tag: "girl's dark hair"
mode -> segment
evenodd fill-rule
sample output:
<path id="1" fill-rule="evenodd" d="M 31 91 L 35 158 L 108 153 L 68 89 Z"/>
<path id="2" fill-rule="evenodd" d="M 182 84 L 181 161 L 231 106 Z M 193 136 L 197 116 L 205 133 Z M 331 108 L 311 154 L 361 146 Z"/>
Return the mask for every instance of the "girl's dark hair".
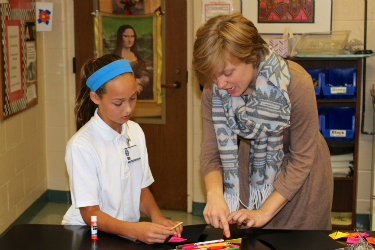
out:
<path id="1" fill-rule="evenodd" d="M 132 26 L 128 25 L 123 25 L 118 28 L 117 35 L 116 48 L 114 52 L 113 53 L 117 55 L 121 56 L 122 51 L 123 47 L 123 33 L 124 33 L 126 29 L 132 29 L 134 33 L 134 43 L 130 50 L 132 52 L 138 57 L 137 54 L 137 37 L 136 32 Z"/>
<path id="2" fill-rule="evenodd" d="M 86 84 L 87 79 L 95 72 L 101 68 L 115 61 L 123 59 L 120 56 L 112 54 L 108 54 L 96 59 L 92 59 L 86 62 L 83 66 L 81 70 L 81 75 L 80 88 L 76 99 L 74 112 L 75 112 L 77 131 L 90 120 L 89 119 L 93 116 L 97 106 L 90 98 L 90 88 Z M 101 98 L 106 92 L 106 83 L 99 87 L 95 93 Z"/>

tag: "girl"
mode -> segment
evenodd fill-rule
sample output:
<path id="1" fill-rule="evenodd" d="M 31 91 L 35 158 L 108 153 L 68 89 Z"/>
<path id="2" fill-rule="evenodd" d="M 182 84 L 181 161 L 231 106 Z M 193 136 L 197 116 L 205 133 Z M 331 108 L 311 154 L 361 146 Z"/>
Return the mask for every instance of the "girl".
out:
<path id="1" fill-rule="evenodd" d="M 137 88 L 133 72 L 128 61 L 116 55 L 109 54 L 88 62 L 82 69 L 81 88 L 75 104 L 76 123 L 79 131 L 68 141 L 65 158 L 70 179 L 70 188 L 72 199 L 72 205 L 63 218 L 62 225 L 90 225 L 92 215 L 97 216 L 99 230 L 132 238 L 148 243 L 162 243 L 169 236 L 174 234 L 181 237 L 182 226 L 177 227 L 176 230 L 170 231 L 171 227 L 178 223 L 165 218 L 159 209 L 148 187 L 154 180 L 150 171 L 144 133 L 138 124 L 128 120 L 135 108 L 137 97 Z M 140 211 L 151 219 L 153 223 L 139 222 Z"/>

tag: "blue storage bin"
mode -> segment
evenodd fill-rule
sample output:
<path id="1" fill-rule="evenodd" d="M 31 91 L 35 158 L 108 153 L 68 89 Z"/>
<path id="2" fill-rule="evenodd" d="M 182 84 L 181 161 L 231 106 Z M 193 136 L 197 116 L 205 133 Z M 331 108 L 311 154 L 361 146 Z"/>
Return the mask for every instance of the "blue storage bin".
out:
<path id="1" fill-rule="evenodd" d="M 356 113 L 355 107 L 327 107 L 322 113 L 321 120 L 321 124 L 323 137 L 327 140 L 332 141 L 354 141 L 355 125 L 355 111 Z"/>
<path id="2" fill-rule="evenodd" d="M 322 123 L 321 125 L 322 121 L 322 116 L 324 115 L 322 115 L 324 108 L 325 107 L 318 107 L 318 111 L 319 125 L 319 132 L 323 131 L 322 130 Z"/>
<path id="3" fill-rule="evenodd" d="M 321 75 L 324 70 L 325 69 L 319 68 L 321 69 L 306 69 L 307 73 L 309 73 L 311 76 L 313 80 L 313 82 L 318 81 L 318 85 L 316 86 L 314 86 L 316 97 L 316 99 L 321 99 L 321 93 L 322 81 L 322 77 Z"/>
<path id="4" fill-rule="evenodd" d="M 322 75 L 322 77 L 327 79 L 322 79 L 322 87 L 324 99 L 354 99 L 355 97 L 357 70 L 356 68 L 332 68 L 328 69 L 326 74 Z"/>

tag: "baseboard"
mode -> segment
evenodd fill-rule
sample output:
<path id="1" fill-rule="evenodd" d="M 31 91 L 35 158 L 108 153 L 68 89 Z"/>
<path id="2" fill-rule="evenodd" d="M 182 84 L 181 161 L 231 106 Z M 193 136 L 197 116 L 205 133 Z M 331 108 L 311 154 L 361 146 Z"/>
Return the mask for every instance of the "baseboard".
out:
<path id="1" fill-rule="evenodd" d="M 70 191 L 51 190 L 50 190 L 47 190 L 48 197 L 48 201 L 50 202 L 63 203 L 71 203 L 71 198 Z"/>
<path id="2" fill-rule="evenodd" d="M 4 232 L 0 234 L 0 237 L 6 233 L 9 229 L 16 225 L 24 224 L 28 224 L 43 208 L 48 202 L 65 203 L 71 203 L 70 191 L 48 190 L 46 190 L 40 197 L 21 214 Z"/>
<path id="3" fill-rule="evenodd" d="M 359 231 L 363 231 L 370 230 L 370 214 L 356 214 L 356 227 Z"/>
<path id="4" fill-rule="evenodd" d="M 203 212 L 206 205 L 206 203 L 193 202 L 192 209 L 192 214 L 196 216 L 203 216 Z"/>

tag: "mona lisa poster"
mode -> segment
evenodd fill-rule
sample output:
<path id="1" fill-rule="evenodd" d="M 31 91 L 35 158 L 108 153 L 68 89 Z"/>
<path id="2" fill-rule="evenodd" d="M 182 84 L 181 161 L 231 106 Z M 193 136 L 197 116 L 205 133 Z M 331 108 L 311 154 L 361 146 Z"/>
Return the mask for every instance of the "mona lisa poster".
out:
<path id="1" fill-rule="evenodd" d="M 160 83 L 161 72 L 158 61 L 162 55 L 158 55 L 157 22 L 157 15 L 136 15 L 131 16 L 102 13 L 100 11 L 99 16 L 99 50 L 101 55 L 112 53 L 120 56 L 129 61 L 134 73 L 136 79 L 138 95 L 138 102 L 157 102 L 158 96 L 158 85 Z"/>

